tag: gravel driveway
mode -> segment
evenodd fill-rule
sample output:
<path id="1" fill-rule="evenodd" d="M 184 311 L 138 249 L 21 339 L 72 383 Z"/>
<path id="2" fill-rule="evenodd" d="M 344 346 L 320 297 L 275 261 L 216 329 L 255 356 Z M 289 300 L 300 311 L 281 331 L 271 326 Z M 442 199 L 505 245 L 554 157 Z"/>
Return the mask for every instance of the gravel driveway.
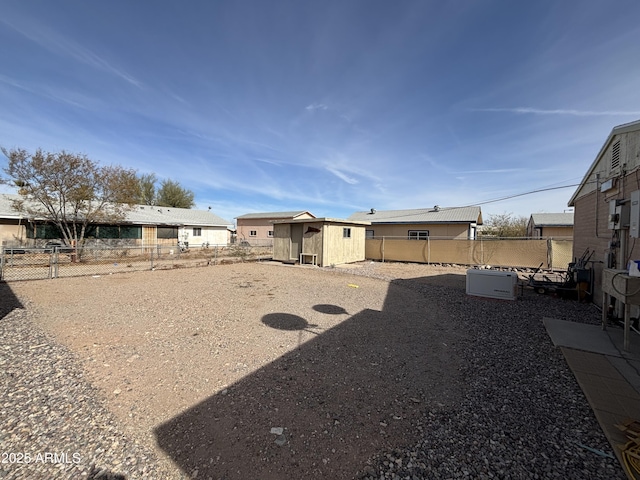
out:
<path id="1" fill-rule="evenodd" d="M 227 479 L 350 478 L 626 478 L 617 462 L 582 448 L 578 444 L 612 452 L 561 353 L 553 347 L 542 324 L 542 317 L 598 323 L 594 306 L 528 293 L 514 303 L 465 296 L 464 269 L 419 265 L 364 263 L 347 268 L 325 269 L 265 263 L 248 263 L 166 271 L 0 284 L 2 393 L 0 449 L 15 454 L 0 465 L 0 477 L 12 479 L 79 478 Z"/>

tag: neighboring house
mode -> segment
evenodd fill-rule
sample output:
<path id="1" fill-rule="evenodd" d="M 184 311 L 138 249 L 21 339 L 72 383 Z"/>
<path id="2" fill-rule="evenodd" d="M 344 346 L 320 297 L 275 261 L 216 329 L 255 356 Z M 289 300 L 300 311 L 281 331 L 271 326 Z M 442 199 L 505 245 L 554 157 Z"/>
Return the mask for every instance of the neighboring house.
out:
<path id="1" fill-rule="evenodd" d="M 247 214 L 236 217 L 237 225 L 237 234 L 236 238 L 238 243 L 247 243 L 251 245 L 260 245 L 269 246 L 273 244 L 274 232 L 273 223 L 277 221 L 315 218 L 315 216 L 307 211 L 291 211 L 287 212 L 274 212 L 252 213 Z"/>
<path id="2" fill-rule="evenodd" d="M 123 220 L 117 224 L 92 225 L 85 236 L 87 244 L 122 245 L 147 245 L 187 243 L 191 246 L 211 245 L 228 245 L 228 227 L 233 224 L 207 210 L 200 210 L 142 205 L 137 205 L 127 212 Z M 20 195 L 0 194 L 0 239 L 3 245 L 15 245 L 36 246 L 52 239 L 60 240 L 60 234 L 55 226 L 37 218 L 27 218 L 12 208 L 12 199 L 19 199 Z"/>
<path id="3" fill-rule="evenodd" d="M 326 218 L 313 218 L 311 219 L 283 220 L 274 222 L 273 260 L 289 263 L 308 263 L 320 266 L 329 266 L 361 261 L 365 260 L 365 231 L 369 222 L 363 222 Z"/>
<path id="4" fill-rule="evenodd" d="M 483 223 L 480 206 L 449 208 L 435 206 L 434 208 L 426 209 L 390 210 L 380 211 L 373 209 L 363 212 L 357 212 L 349 216 L 347 220 L 358 221 L 365 221 L 371 223 L 371 227 L 366 230 L 367 238 L 393 237 L 420 240 L 429 237 L 440 237 L 466 239 L 475 239 L 477 235 L 477 227 Z"/>
<path id="5" fill-rule="evenodd" d="M 638 195 L 640 188 L 640 120 L 614 127 L 605 141 L 575 192 L 568 202 L 569 206 L 574 207 L 574 230 L 573 253 L 574 258 L 579 258 L 588 250 L 593 253 L 590 259 L 594 274 L 593 299 L 600 306 L 602 302 L 602 269 L 607 268 L 627 269 L 626 261 L 632 259 L 640 259 L 640 241 L 630 235 L 634 228 L 637 236 L 639 218 L 629 218 L 631 210 L 638 211 L 638 205 L 632 206 L 632 196 Z"/>
<path id="6" fill-rule="evenodd" d="M 527 226 L 527 236 L 533 238 L 552 238 L 573 237 L 574 212 L 565 212 L 563 213 L 535 213 L 530 216 Z"/>

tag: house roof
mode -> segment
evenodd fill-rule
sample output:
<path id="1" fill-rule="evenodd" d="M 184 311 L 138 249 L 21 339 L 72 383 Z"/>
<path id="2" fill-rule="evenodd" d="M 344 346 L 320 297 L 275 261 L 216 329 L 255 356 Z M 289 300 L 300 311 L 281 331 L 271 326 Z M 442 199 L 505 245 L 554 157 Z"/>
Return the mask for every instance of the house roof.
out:
<path id="1" fill-rule="evenodd" d="M 284 220 L 273 221 L 274 224 L 311 223 L 335 223 L 351 225 L 356 225 L 366 226 L 372 224 L 367 221 L 358 221 L 346 219 L 329 218 L 327 217 L 319 218 L 315 218 Z"/>
<path id="2" fill-rule="evenodd" d="M 640 120 L 636 120 L 636 121 L 616 126 L 613 128 L 588 170 L 584 176 L 580 184 L 568 202 L 568 206 L 574 206 L 574 203 L 585 185 L 594 172 L 600 160 L 606 151 L 615 136 L 618 135 L 635 131 L 640 130 Z"/>
<path id="3" fill-rule="evenodd" d="M 314 215 L 307 211 L 286 211 L 284 212 L 273 212 L 251 213 L 242 215 L 234 218 L 239 219 L 283 219 L 294 218 L 303 214 L 307 214 L 314 218 Z"/>
<path id="4" fill-rule="evenodd" d="M 426 223 L 430 224 L 441 223 L 473 223 L 482 224 L 482 218 L 480 206 L 470 206 L 468 207 L 460 207 L 446 208 L 442 207 L 434 208 L 380 211 L 373 209 L 369 211 L 360 212 L 356 212 L 348 217 L 349 220 L 366 221 L 372 224 L 405 224 Z"/>
<path id="5" fill-rule="evenodd" d="M 574 225 L 574 212 L 565 212 L 563 213 L 535 213 L 531 215 L 530 219 L 535 226 L 544 227 L 550 227 L 554 226 L 559 227 L 568 227 Z"/>
<path id="6" fill-rule="evenodd" d="M 225 226 L 234 225 L 230 222 L 214 214 L 208 210 L 199 210 L 179 208 L 142 205 L 135 205 L 132 210 L 128 211 L 122 223 L 152 225 L 178 225 Z M 18 200 L 22 196 L 15 194 L 0 194 L 0 218 L 24 218 L 24 216 L 12 208 L 12 200 Z"/>

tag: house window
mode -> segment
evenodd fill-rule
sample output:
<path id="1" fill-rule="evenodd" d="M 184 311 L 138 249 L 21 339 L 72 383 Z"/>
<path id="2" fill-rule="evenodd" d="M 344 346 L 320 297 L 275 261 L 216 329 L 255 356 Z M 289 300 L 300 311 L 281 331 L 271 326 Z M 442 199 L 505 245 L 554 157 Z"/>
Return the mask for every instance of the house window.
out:
<path id="1" fill-rule="evenodd" d="M 268 237 L 273 237 L 273 230 L 269 230 L 268 233 Z"/>
<path id="2" fill-rule="evenodd" d="M 157 227 L 157 238 L 160 239 L 177 239 L 178 237 L 178 228 L 176 227 Z"/>
<path id="3" fill-rule="evenodd" d="M 351 228 L 343 228 L 343 238 L 351 238 Z"/>
<path id="4" fill-rule="evenodd" d="M 408 239 L 411 240 L 425 240 L 427 239 L 429 235 L 429 231 L 427 230 L 410 230 L 408 233 Z"/>
<path id="5" fill-rule="evenodd" d="M 250 236 L 252 237 L 256 237 L 257 235 L 257 231 L 255 230 L 251 230 L 250 232 Z"/>
<path id="6" fill-rule="evenodd" d="M 366 230 L 365 233 L 365 238 L 372 239 L 370 238 L 374 238 L 374 230 Z"/>
<path id="7" fill-rule="evenodd" d="M 198 237 L 202 235 L 202 231 L 201 227 L 194 227 L 193 230 L 193 235 L 194 237 Z"/>

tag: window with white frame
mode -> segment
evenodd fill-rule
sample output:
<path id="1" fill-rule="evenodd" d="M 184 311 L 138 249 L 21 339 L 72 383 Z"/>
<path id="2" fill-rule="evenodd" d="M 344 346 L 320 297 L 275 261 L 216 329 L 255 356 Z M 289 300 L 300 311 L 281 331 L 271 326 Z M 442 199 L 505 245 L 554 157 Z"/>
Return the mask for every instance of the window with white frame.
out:
<path id="1" fill-rule="evenodd" d="M 351 238 L 351 228 L 346 227 L 344 228 L 343 229 L 343 238 Z"/>
<path id="2" fill-rule="evenodd" d="M 196 237 L 200 237 L 202 234 L 202 228 L 200 227 L 194 227 L 193 230 L 193 236 Z"/>
<path id="3" fill-rule="evenodd" d="M 269 230 L 268 233 L 268 237 L 273 237 L 273 230 Z"/>
<path id="4" fill-rule="evenodd" d="M 408 233 L 408 239 L 411 240 L 425 240 L 427 239 L 429 235 L 429 231 L 427 230 L 409 230 Z"/>
<path id="5" fill-rule="evenodd" d="M 255 230 L 250 230 L 250 237 L 256 237 L 257 235 L 257 231 Z"/>

